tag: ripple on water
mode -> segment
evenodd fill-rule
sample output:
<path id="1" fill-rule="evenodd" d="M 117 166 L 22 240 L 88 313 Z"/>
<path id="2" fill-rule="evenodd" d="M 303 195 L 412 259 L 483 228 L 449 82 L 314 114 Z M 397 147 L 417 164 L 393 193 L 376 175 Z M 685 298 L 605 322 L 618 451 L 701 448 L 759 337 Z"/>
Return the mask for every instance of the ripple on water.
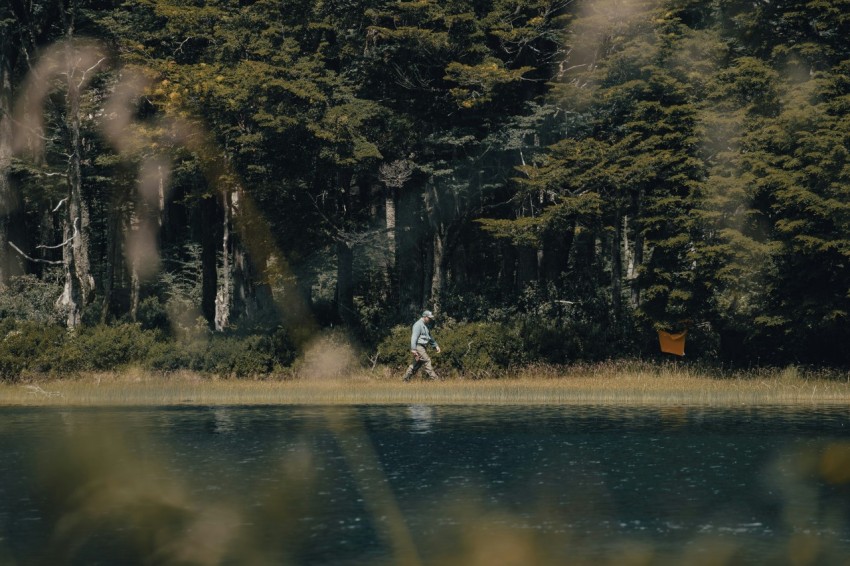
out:
<path id="1" fill-rule="evenodd" d="M 826 455 L 850 444 L 845 408 L 801 409 L 756 407 L 743 409 L 485 406 L 410 406 L 342 407 L 197 407 L 114 409 L 9 409 L 0 414 L 0 553 L 30 563 L 56 552 L 78 552 L 77 559 L 120 551 L 139 540 L 162 540 L 162 553 L 208 528 L 222 557 L 244 552 L 311 563 L 388 563 L 410 543 L 427 560 L 475 552 L 475 545 L 533 545 L 538 556 L 562 559 L 567 539 L 571 556 L 615 556 L 623 544 L 638 542 L 672 558 L 718 539 L 735 542 L 743 559 L 757 550 L 761 558 L 780 555 L 794 536 L 816 537 L 823 560 L 850 551 L 850 494 L 840 475 L 823 476 Z M 74 536 L 86 544 L 62 546 L 62 525 L 74 525 Z M 165 519 L 171 528 L 165 533 L 156 528 Z"/>

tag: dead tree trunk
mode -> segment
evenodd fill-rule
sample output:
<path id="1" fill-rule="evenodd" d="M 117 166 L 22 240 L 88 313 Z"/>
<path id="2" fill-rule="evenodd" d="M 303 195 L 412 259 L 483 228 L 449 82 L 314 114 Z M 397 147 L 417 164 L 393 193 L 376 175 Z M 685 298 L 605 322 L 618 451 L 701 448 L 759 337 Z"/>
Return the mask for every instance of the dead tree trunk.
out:
<path id="1" fill-rule="evenodd" d="M 130 273 L 130 317 L 132 321 L 137 322 L 138 308 L 140 300 L 141 286 L 140 267 L 139 262 L 141 261 L 138 254 L 128 253 L 128 265 Z M 125 233 L 132 235 L 126 239 L 130 241 L 134 232 L 138 231 L 139 224 L 136 211 L 134 210 L 127 220 L 127 224 L 125 228 Z"/>
<path id="2" fill-rule="evenodd" d="M 233 302 L 233 288 L 234 272 L 232 260 L 232 238 L 231 234 L 233 223 L 233 198 L 234 192 L 225 189 L 222 194 L 222 253 L 221 276 L 216 297 L 214 326 L 216 331 L 222 331 L 230 325 L 231 321 Z"/>
<path id="3" fill-rule="evenodd" d="M 401 243 L 397 220 L 397 212 L 400 192 L 402 188 L 411 178 L 413 170 L 413 163 L 408 160 L 398 160 L 382 165 L 379 170 L 379 177 L 385 186 L 385 216 L 386 238 L 386 267 L 385 276 L 391 297 L 398 298 L 402 293 L 399 280 L 400 268 L 400 262 L 398 252 Z"/>
<path id="4" fill-rule="evenodd" d="M 392 162 L 383 164 L 379 169 L 379 178 L 386 185 L 385 198 L 385 212 L 387 236 L 388 267 L 396 268 L 396 251 L 397 247 L 396 224 L 396 207 L 399 192 L 404 185 L 411 178 L 413 170 L 413 163 L 408 160 L 397 160 Z"/>
<path id="5" fill-rule="evenodd" d="M 82 141 L 80 117 L 81 84 L 85 81 L 85 69 L 79 69 L 76 51 L 73 44 L 74 24 L 74 13 L 65 13 L 67 41 L 65 47 L 67 88 L 66 97 L 66 124 L 69 134 L 68 146 L 69 154 L 67 174 L 67 183 L 68 187 L 66 209 L 63 231 L 65 245 L 63 247 L 63 262 L 65 270 L 65 292 L 62 298 L 62 302 L 67 310 L 67 326 L 71 329 L 77 328 L 82 322 L 82 316 L 86 305 L 91 301 L 94 290 L 94 280 L 91 274 L 88 245 L 89 241 L 89 216 L 86 202 L 82 193 Z"/>
<path id="6" fill-rule="evenodd" d="M 388 281 L 392 281 L 394 273 L 397 272 L 397 237 L 396 218 L 397 196 L 398 188 L 391 186 L 387 186 L 385 190 L 385 212 L 387 263 L 386 271 Z"/>
<path id="7" fill-rule="evenodd" d="M 231 314 L 231 322 L 243 319 L 249 319 L 264 312 L 270 312 L 274 310 L 270 291 L 267 283 L 261 283 L 257 281 L 255 264 L 239 233 L 234 229 L 238 220 L 243 213 L 243 205 L 245 198 L 242 188 L 238 188 L 230 194 L 231 219 L 230 246 L 232 257 L 231 265 L 232 269 L 231 295 L 232 299 Z"/>
<path id="8" fill-rule="evenodd" d="M 639 272 L 644 260 L 644 237 L 640 222 L 640 218 L 645 191 L 642 187 L 638 192 L 634 203 L 635 213 L 632 223 L 632 229 L 634 234 L 630 252 L 628 256 L 627 269 L 627 279 L 630 286 L 630 298 L 632 307 L 637 308 L 640 304 L 641 289 L 640 285 Z M 629 250 L 628 240 L 629 226 L 624 225 L 624 240 L 626 249 Z"/>

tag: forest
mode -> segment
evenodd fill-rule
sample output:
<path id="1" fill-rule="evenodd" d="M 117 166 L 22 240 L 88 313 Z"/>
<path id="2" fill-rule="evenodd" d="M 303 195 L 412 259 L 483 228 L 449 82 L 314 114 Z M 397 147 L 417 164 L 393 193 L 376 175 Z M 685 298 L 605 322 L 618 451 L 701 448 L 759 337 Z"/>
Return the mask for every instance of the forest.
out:
<path id="1" fill-rule="evenodd" d="M 847 368 L 850 357 L 850 0 L 11 0 L 0 4 L 0 380 L 28 374 L 111 368 L 133 363 L 157 370 L 190 369 L 230 375 L 261 374 L 290 366 L 316 336 L 328 332 L 358 349 L 363 364 L 404 365 L 410 326 L 424 308 L 435 311 L 445 367 L 480 376 L 495 368 L 633 358 L 660 359 L 657 331 L 688 331 L 687 358 L 732 366 L 803 364 Z"/>

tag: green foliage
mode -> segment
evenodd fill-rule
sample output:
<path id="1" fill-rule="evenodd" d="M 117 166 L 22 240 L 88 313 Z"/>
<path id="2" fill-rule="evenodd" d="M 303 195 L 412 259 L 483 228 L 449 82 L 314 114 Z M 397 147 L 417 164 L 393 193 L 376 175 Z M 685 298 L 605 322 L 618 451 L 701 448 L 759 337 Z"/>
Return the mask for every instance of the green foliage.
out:
<path id="1" fill-rule="evenodd" d="M 130 364 L 140 364 L 148 357 L 158 338 L 156 333 L 143 330 L 139 324 L 123 324 L 115 326 L 100 325 L 83 329 L 68 336 L 61 348 L 56 353 L 56 360 L 47 368 L 51 373 L 61 374 L 82 371 L 102 371 L 119 369 Z"/>
<path id="2" fill-rule="evenodd" d="M 66 331 L 59 326 L 26 321 L 18 322 L 8 318 L 0 320 L 0 380 L 16 381 L 25 371 L 34 372 L 40 372 L 49 370 L 66 337 Z"/>
<path id="3" fill-rule="evenodd" d="M 139 303 L 137 315 L 137 320 L 142 328 L 149 330 L 157 329 L 163 331 L 170 329 L 170 318 L 168 312 L 167 305 L 163 305 L 161 301 L 155 296 L 148 296 Z"/>
<path id="4" fill-rule="evenodd" d="M 295 358 L 296 350 L 287 332 L 281 328 L 267 334 L 256 334 L 241 336 L 215 336 L 189 341 L 174 340 L 158 331 L 143 329 L 140 324 L 99 325 L 71 333 L 59 326 L 4 319 L 0 324 L 0 379 L 15 381 L 26 375 L 46 374 L 59 377 L 81 372 L 118 371 L 129 366 L 136 366 L 163 372 L 185 370 L 225 377 L 244 377 L 268 374 L 292 363 Z"/>
<path id="5" fill-rule="evenodd" d="M 9 278 L 5 286 L 0 283 L 0 321 L 5 318 L 30 321 L 41 324 L 59 324 L 64 318 L 64 312 L 55 304 L 62 292 L 62 284 L 58 278 L 58 274 L 53 273 L 42 278 L 31 275 L 14 276 Z"/>
<path id="6" fill-rule="evenodd" d="M 432 350 L 432 360 L 439 371 L 458 373 L 466 377 L 478 378 L 496 375 L 501 371 L 531 361 L 524 355 L 523 340 L 519 333 L 519 327 L 496 323 L 467 323 L 452 321 L 443 321 L 432 332 L 441 348 L 441 353 L 437 354 Z M 409 365 L 412 359 L 410 351 L 410 334 L 411 330 L 409 326 L 398 326 L 393 328 L 389 336 L 378 345 L 377 354 L 377 362 L 399 369 Z"/>
<path id="7" fill-rule="evenodd" d="M 407 326 L 399 325 L 392 328 L 387 337 L 380 342 L 377 347 L 377 362 L 384 364 L 397 369 L 402 368 L 410 364 L 412 355 L 410 351 L 411 326 Z"/>
<path id="8" fill-rule="evenodd" d="M 228 226 L 229 250 L 243 245 L 244 291 L 292 296 L 262 270 L 273 260 L 287 264 L 320 324 L 338 324 L 341 312 L 353 313 L 348 329 L 369 349 L 405 314 L 431 302 L 462 323 L 441 322 L 437 330 L 446 349 L 438 364 L 474 375 L 517 363 L 600 358 L 653 351 L 652 332 L 690 318 L 707 324 L 711 352 L 743 364 L 755 360 L 850 363 L 844 343 L 850 338 L 850 42 L 850 0 L 759 2 L 736 0 L 600 3 L 559 0 L 291 2 L 186 2 L 143 0 L 132 4 L 32 4 L 22 20 L 6 8 L 0 25 L 10 38 L 2 59 L 11 66 L 1 99 L 11 101 L 22 93 L 30 56 L 64 34 L 53 10 L 65 10 L 81 35 L 103 38 L 115 48 L 111 67 L 99 67 L 82 98 L 82 178 L 90 222 L 85 228 L 98 296 L 83 321 L 136 319 L 139 326 L 91 327 L 69 336 L 46 329 L 44 345 L 35 335 L 65 317 L 55 306 L 64 274 L 51 271 L 6 280 L 0 294 L 0 321 L 7 326 L 3 375 L 117 368 L 128 364 L 234 375 L 262 374 L 290 362 L 294 349 L 236 320 L 240 334 L 209 332 L 216 288 L 224 276 L 221 189 L 240 190 L 239 213 Z M 44 152 L 14 154 L 2 174 L 13 209 L 0 220 L 3 237 L 48 260 L 60 260 L 67 161 L 66 104 L 44 105 Z M 151 82 L 130 98 L 129 150 L 110 148 L 102 128 L 115 113 L 105 107 L 133 69 Z M 156 226 L 163 270 L 137 287 L 123 235 Z M 141 164 L 162 157 L 163 210 L 139 192 Z M 378 354 L 385 363 L 407 365 L 405 330 L 394 329 Z M 380 178 L 380 166 L 395 159 L 411 164 L 411 177 L 393 190 Z M 354 249 L 350 273 L 334 254 L 337 249 Z M 394 211 L 395 233 L 385 233 L 385 203 Z M 58 80 L 51 95 L 57 103 L 65 95 Z M 335 288 L 350 279 L 354 297 Z"/>
<path id="9" fill-rule="evenodd" d="M 222 336 L 212 336 L 206 339 L 170 342 L 163 347 L 153 350 L 144 364 L 151 369 L 159 371 L 174 371 L 183 369 L 225 377 L 247 377 L 268 374 L 292 363 L 295 358 L 296 351 L 286 331 L 281 328 L 268 335 Z"/>
<path id="10" fill-rule="evenodd" d="M 523 341 L 516 328 L 496 323 L 449 323 L 439 329 L 439 342 L 443 352 L 434 358 L 438 363 L 466 376 L 474 378 L 491 376 L 498 371 L 530 361 L 524 356 Z"/>
<path id="11" fill-rule="evenodd" d="M 447 65 L 444 79 L 457 84 L 450 92 L 460 106 L 467 109 L 491 101 L 493 97 L 493 92 L 498 86 L 518 81 L 533 68 L 523 67 L 516 69 L 506 69 L 502 61 L 494 58 L 487 58 L 482 62 L 475 65 L 467 65 L 457 62 L 452 62 Z"/>

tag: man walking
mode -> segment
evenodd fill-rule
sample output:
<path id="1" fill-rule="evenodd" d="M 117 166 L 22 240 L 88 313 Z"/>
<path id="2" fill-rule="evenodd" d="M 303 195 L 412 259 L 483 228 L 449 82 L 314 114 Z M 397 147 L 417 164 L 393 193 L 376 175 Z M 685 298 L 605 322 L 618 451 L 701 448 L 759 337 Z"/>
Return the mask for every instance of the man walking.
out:
<path id="1" fill-rule="evenodd" d="M 410 349 L 413 355 L 414 361 L 408 368 L 403 378 L 403 382 L 408 382 L 423 365 L 426 375 L 432 380 L 437 380 L 439 379 L 433 368 L 431 361 L 426 350 L 426 346 L 433 346 L 438 354 L 441 351 L 439 346 L 435 340 L 431 337 L 429 329 L 427 325 L 435 318 L 433 313 L 426 309 L 422 314 L 421 318 L 414 323 L 412 329 Z"/>

